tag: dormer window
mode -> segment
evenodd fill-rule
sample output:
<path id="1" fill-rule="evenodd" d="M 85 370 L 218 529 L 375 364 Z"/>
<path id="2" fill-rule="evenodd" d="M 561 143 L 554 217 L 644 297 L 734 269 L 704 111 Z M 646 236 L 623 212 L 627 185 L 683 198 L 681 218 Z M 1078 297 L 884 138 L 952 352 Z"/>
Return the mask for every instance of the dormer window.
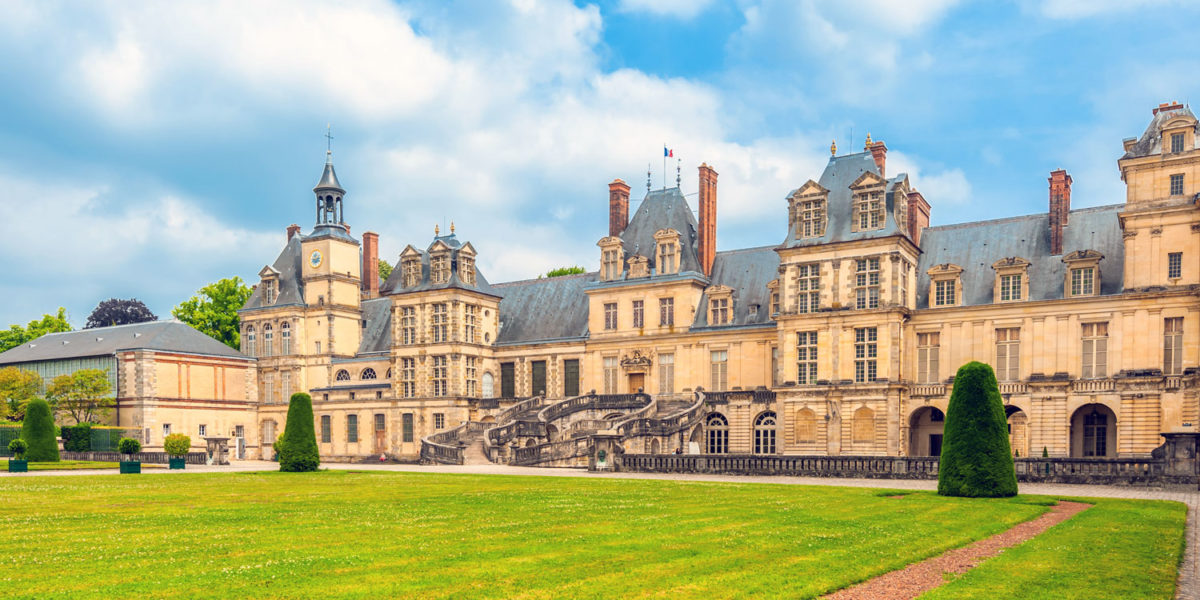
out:
<path id="1" fill-rule="evenodd" d="M 718 285 L 713 287 L 708 290 L 709 302 L 709 325 L 726 325 L 731 323 L 732 319 L 732 288 Z"/>
<path id="2" fill-rule="evenodd" d="M 853 218 L 857 231 L 882 229 L 884 222 L 884 204 L 882 191 L 870 191 L 854 195 Z"/>
<path id="3" fill-rule="evenodd" d="M 995 302 L 1007 302 L 1020 301 L 1028 299 L 1028 289 L 1029 284 L 1028 269 L 1031 263 L 1021 257 L 1010 257 L 994 262 L 992 267 L 996 273 L 996 279 L 993 293 Z"/>
<path id="4" fill-rule="evenodd" d="M 1079 268 L 1071 269 L 1070 296 L 1087 296 L 1094 295 L 1095 271 L 1094 267 L 1083 267 Z"/>
<path id="5" fill-rule="evenodd" d="M 1062 261 L 1067 264 L 1067 269 L 1064 295 L 1068 297 L 1084 297 L 1097 295 L 1100 287 L 1099 267 L 1098 262 L 1103 259 L 1103 255 L 1094 250 L 1083 250 L 1069 253 Z"/>
<path id="6" fill-rule="evenodd" d="M 779 279 L 775 279 L 767 284 L 768 292 L 770 300 L 770 316 L 773 317 L 781 313 L 781 302 L 779 290 Z"/>
<path id="7" fill-rule="evenodd" d="M 613 236 L 602 238 L 598 244 L 602 250 L 601 271 L 601 280 L 606 281 L 614 281 L 620 279 L 623 271 L 623 255 L 622 242 L 620 238 Z"/>
<path id="8" fill-rule="evenodd" d="M 795 237 L 800 238 L 814 238 L 824 236 L 827 223 L 827 207 L 828 191 L 810 179 L 791 196 L 791 223 L 795 229 Z"/>
<path id="9" fill-rule="evenodd" d="M 431 260 L 431 282 L 435 284 L 443 284 L 449 282 L 451 270 L 450 258 L 448 253 L 433 256 Z"/>
<path id="10" fill-rule="evenodd" d="M 628 278 L 643 278 L 649 276 L 649 259 L 643 256 L 637 255 L 629 259 L 628 264 Z"/>
<path id="11" fill-rule="evenodd" d="M 656 267 L 658 275 L 668 275 L 678 273 L 680 268 L 680 254 L 679 233 L 673 229 L 664 229 L 655 233 L 656 247 Z"/>
<path id="12" fill-rule="evenodd" d="M 961 274 L 964 270 L 957 265 L 949 264 L 941 264 L 933 267 L 927 273 L 930 278 L 929 304 L 933 307 L 943 307 L 958 306 L 962 297 L 961 286 Z"/>
<path id="13" fill-rule="evenodd" d="M 1184 134 L 1180 132 L 1171 134 L 1170 137 L 1171 153 L 1179 153 L 1184 151 Z"/>
<path id="14" fill-rule="evenodd" d="M 461 254 L 458 262 L 459 270 L 459 276 L 463 283 L 469 285 L 475 285 L 475 270 L 473 257 L 463 256 Z"/>
<path id="15" fill-rule="evenodd" d="M 421 263 L 419 258 L 413 257 L 404 260 L 402 266 L 402 283 L 403 287 L 412 287 L 420 284 L 421 274 Z"/>
<path id="16" fill-rule="evenodd" d="M 264 290 L 264 303 L 269 305 L 275 302 L 276 295 L 275 282 L 272 280 L 267 280 L 263 282 Z"/>

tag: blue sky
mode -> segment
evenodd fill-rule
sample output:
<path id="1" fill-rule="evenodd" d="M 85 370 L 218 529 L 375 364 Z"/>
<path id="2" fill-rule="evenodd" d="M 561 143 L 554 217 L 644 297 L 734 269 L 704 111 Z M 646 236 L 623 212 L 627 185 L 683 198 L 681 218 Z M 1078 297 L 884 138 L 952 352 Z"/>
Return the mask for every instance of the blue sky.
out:
<path id="1" fill-rule="evenodd" d="M 1194 43 L 1195 4 L 1169 1 L 1062 0 L 1005 2 L 846 0 L 670 0 L 411 2 L 230 1 L 204 3 L 7 1 L 0 25 L 0 112 L 0 189 L 6 194 L 0 324 L 25 322 L 62 305 L 78 327 L 98 302 L 109 297 L 139 297 L 161 316 L 204 284 L 234 274 L 249 280 L 281 250 L 288 223 L 312 226 L 311 193 L 324 161 L 326 123 L 333 123 L 335 163 L 348 193 L 346 215 L 356 233 L 369 229 L 381 234 L 381 255 L 393 261 L 405 244 L 428 245 L 435 223 L 450 223 L 480 251 L 480 266 L 492 281 L 523 279 L 560 265 L 597 266 L 596 241 L 607 232 L 607 183 L 618 176 L 643 192 L 647 162 L 660 183 L 664 141 L 681 157 L 684 193 L 695 192 L 697 164 L 705 160 L 720 172 L 718 249 L 776 244 L 784 238 L 786 192 L 819 175 L 833 138 L 842 152 L 860 150 L 867 132 L 889 144 L 889 172 L 906 171 L 931 204 L 934 225 L 1045 211 L 1047 173 L 1062 166 L 1073 175 L 1075 207 L 1120 203 L 1124 193 L 1116 167 L 1122 138 L 1140 135 L 1159 101 L 1188 101 L 1200 92 L 1200 55 Z"/>

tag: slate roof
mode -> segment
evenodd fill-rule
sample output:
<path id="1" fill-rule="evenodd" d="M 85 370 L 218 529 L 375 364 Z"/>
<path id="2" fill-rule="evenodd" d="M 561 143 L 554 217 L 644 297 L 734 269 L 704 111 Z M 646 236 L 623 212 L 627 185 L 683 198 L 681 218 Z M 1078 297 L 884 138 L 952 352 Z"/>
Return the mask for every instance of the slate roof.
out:
<path id="1" fill-rule="evenodd" d="M 368 300 L 361 302 L 362 318 L 366 323 L 362 331 L 362 336 L 358 354 L 390 351 L 392 338 L 391 305 L 391 300 L 385 297 Z"/>
<path id="2" fill-rule="evenodd" d="M 917 308 L 929 308 L 929 277 L 926 272 L 935 265 L 950 263 L 962 267 L 962 306 L 993 303 L 995 275 L 991 265 L 1002 258 L 1019 257 L 1029 261 L 1029 300 L 1063 299 L 1066 264 L 1061 261 L 1064 256 L 1078 250 L 1098 250 L 1104 257 L 1099 264 L 1101 285 L 1099 295 L 1119 294 L 1123 289 L 1124 244 L 1118 218 L 1124 204 L 1071 210 L 1063 237 L 1063 255 L 1050 255 L 1048 214 L 1042 214 L 927 228 L 922 235 L 921 244 L 922 254 L 918 263 Z"/>
<path id="3" fill-rule="evenodd" d="M 350 234 L 344 225 L 329 223 L 331 224 L 319 224 L 315 226 L 312 232 L 304 237 L 305 240 L 315 240 L 327 238 L 334 238 L 349 242 L 358 245 L 359 241 Z"/>
<path id="4" fill-rule="evenodd" d="M 135 324 L 88 329 L 69 332 L 47 334 L 34 340 L 0 353 L 0 365 L 29 362 L 112 355 L 119 351 L 144 349 L 158 351 L 253 360 L 237 351 L 179 321 L 166 320 Z"/>
<path id="5" fill-rule="evenodd" d="M 670 228 L 674 229 L 680 233 L 680 243 L 682 247 L 680 259 L 680 272 L 701 272 L 698 256 L 698 228 L 697 221 L 680 189 L 676 187 L 648 192 L 624 231 L 620 234 L 626 259 L 638 254 L 649 259 L 650 268 L 656 268 L 656 242 L 653 235 L 660 230 Z"/>
<path id="6" fill-rule="evenodd" d="M 851 232 L 853 195 L 849 187 L 864 173 L 868 172 L 880 175 L 879 170 L 870 151 L 831 157 L 817 184 L 829 191 L 827 206 L 827 223 L 825 233 L 822 237 L 798 238 L 792 227 L 783 243 L 784 247 L 810 246 L 845 241 L 883 237 L 905 233 L 898 225 L 895 216 L 894 190 L 907 187 L 907 175 L 902 173 L 888 179 L 885 188 L 885 223 L 883 229 L 857 232 Z M 788 193 L 788 199 L 798 192 L 799 188 Z"/>
<path id="7" fill-rule="evenodd" d="M 494 296 L 498 295 L 480 271 L 476 262 L 474 266 L 475 272 L 475 284 L 467 284 L 459 276 L 458 270 L 459 260 L 459 250 L 465 245 L 457 239 L 456 235 L 452 233 L 445 236 L 436 236 L 427 250 L 418 250 L 421 259 L 422 271 L 421 283 L 404 288 L 402 261 L 398 258 L 391 274 L 380 288 L 381 294 L 394 294 L 454 288 L 475 291 Z M 439 241 L 446 244 L 451 250 L 451 276 L 448 282 L 435 284 L 431 280 L 431 264 L 430 251 Z"/>
<path id="8" fill-rule="evenodd" d="M 1173 119 L 1180 116 L 1196 118 L 1189 107 L 1184 106 L 1180 108 L 1171 110 L 1160 110 L 1155 114 L 1144 132 L 1137 141 L 1123 157 L 1124 159 L 1163 154 L 1163 142 L 1161 134 L 1161 130 L 1164 124 Z M 1200 123 L 1193 128 L 1197 135 L 1193 135 L 1194 148 L 1200 140 Z"/>
<path id="9" fill-rule="evenodd" d="M 538 279 L 498 284 L 491 288 L 501 297 L 499 316 L 502 326 L 496 340 L 497 344 L 507 344 L 568 339 L 582 339 L 588 336 L 588 297 L 584 291 L 586 286 L 597 281 L 598 273 L 593 273 Z"/>
<path id="10" fill-rule="evenodd" d="M 327 154 L 327 160 L 321 178 L 318 183 L 314 188 L 314 191 L 321 190 L 335 190 L 344 193 L 345 189 L 341 186 L 332 163 L 331 156 Z"/>
<path id="11" fill-rule="evenodd" d="M 274 302 L 269 306 L 265 304 L 265 290 L 263 286 L 258 286 L 247 301 L 242 310 L 301 304 L 303 303 L 302 260 L 301 236 L 295 235 L 288 242 L 271 267 L 278 272 L 279 290 Z"/>
<path id="12" fill-rule="evenodd" d="M 770 313 L 770 293 L 766 285 L 778 277 L 779 257 L 773 245 L 754 248 L 716 252 L 709 286 L 723 285 L 733 289 L 732 301 L 733 313 L 729 325 L 711 326 L 712 329 L 773 323 Z M 708 293 L 706 292 L 699 302 L 692 328 L 708 328 Z M 757 310 L 750 310 L 757 305 Z"/>

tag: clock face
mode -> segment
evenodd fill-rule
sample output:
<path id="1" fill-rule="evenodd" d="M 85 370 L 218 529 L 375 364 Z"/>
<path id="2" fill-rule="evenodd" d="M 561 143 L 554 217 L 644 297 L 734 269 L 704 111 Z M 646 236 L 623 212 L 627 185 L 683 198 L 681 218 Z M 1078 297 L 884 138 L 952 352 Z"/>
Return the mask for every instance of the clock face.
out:
<path id="1" fill-rule="evenodd" d="M 322 255 L 319 250 L 314 250 L 310 256 L 310 263 L 312 268 L 316 268 L 320 266 L 322 262 Z"/>

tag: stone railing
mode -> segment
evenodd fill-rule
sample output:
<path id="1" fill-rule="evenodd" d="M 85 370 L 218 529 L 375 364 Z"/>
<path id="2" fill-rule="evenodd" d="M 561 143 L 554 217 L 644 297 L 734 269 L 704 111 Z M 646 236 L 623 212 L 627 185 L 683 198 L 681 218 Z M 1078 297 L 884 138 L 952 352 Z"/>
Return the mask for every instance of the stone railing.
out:
<path id="1" fill-rule="evenodd" d="M 1009 382 L 999 382 L 999 390 L 1002 395 L 1019 394 L 1023 394 L 1028 392 L 1028 386 L 1027 382 L 1015 381 Z"/>
<path id="2" fill-rule="evenodd" d="M 1082 483 L 1128 485 L 1145 485 L 1195 482 L 1196 478 L 1194 474 L 1190 477 L 1184 475 L 1178 480 L 1179 474 L 1170 474 L 1165 460 L 1150 458 L 1027 458 L 1015 459 L 1016 473 L 1020 481 L 1059 483 Z"/>
<path id="3" fill-rule="evenodd" d="M 469 421 L 451 429 L 422 438 L 421 453 L 420 452 L 421 462 L 425 464 L 440 464 L 461 465 L 464 461 L 464 438 L 483 433 L 492 424 L 473 421 Z"/>
<path id="4" fill-rule="evenodd" d="M 755 389 L 757 390 L 733 391 L 724 391 L 704 392 L 707 401 L 711 404 L 724 404 L 728 403 L 730 398 L 744 398 L 749 395 L 751 403 L 770 403 L 775 401 L 776 397 L 776 393 L 772 391 L 764 389 Z"/>
<path id="5" fill-rule="evenodd" d="M 646 418 L 636 415 L 632 418 L 622 421 L 617 427 L 618 433 L 627 438 L 645 435 L 669 435 L 678 431 L 682 428 L 691 426 L 698 416 L 704 413 L 707 394 L 697 390 L 694 394 L 695 401 L 685 412 L 662 419 Z"/>
<path id="6" fill-rule="evenodd" d="M 84 452 L 60 451 L 60 458 L 64 460 L 94 461 L 105 462 L 118 462 L 132 459 L 140 462 L 154 464 L 167 464 L 172 457 L 167 452 L 141 452 L 130 455 L 126 455 L 115 452 L 93 451 Z M 189 452 L 184 456 L 186 464 L 201 465 L 207 464 L 207 452 Z"/>
<path id="7" fill-rule="evenodd" d="M 1116 388 L 1116 382 L 1112 379 L 1080 379 L 1072 381 L 1071 388 L 1072 392 L 1079 393 L 1089 393 L 1114 391 Z"/>
<path id="8" fill-rule="evenodd" d="M 635 393 L 631 394 L 606 394 L 598 395 L 590 394 L 567 399 L 548 406 L 538 413 L 538 420 L 551 423 L 571 414 L 587 410 L 624 410 L 644 408 L 650 405 L 654 401 L 650 395 L 643 393 Z"/>
<path id="9" fill-rule="evenodd" d="M 544 396 L 536 396 L 519 401 L 496 416 L 496 422 L 502 424 L 506 423 L 512 419 L 517 415 L 523 412 L 537 408 L 541 408 L 544 404 L 545 400 Z"/>
<path id="10" fill-rule="evenodd" d="M 910 386 L 910 396 L 931 397 L 939 397 L 944 396 L 947 392 L 947 385 L 939 383 L 937 384 L 918 384 Z"/>
<path id="11" fill-rule="evenodd" d="M 589 456 L 591 452 L 591 440 L 585 437 L 546 443 L 517 449 L 513 458 L 512 464 L 523 466 L 571 466 L 581 457 Z"/>

